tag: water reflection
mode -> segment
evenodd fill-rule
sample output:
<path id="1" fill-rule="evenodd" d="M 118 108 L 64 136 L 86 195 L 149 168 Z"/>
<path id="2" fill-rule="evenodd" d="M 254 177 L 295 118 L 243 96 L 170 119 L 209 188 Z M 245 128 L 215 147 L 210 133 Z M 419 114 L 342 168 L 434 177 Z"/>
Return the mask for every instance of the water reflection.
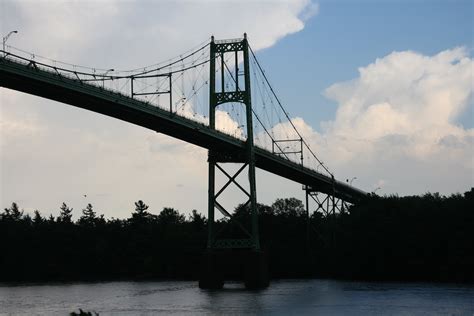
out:
<path id="1" fill-rule="evenodd" d="M 252 314 L 261 312 L 263 309 L 262 299 L 263 295 L 269 289 L 247 291 L 242 283 L 226 283 L 222 290 L 201 290 L 201 292 L 204 296 L 206 300 L 207 306 L 209 306 L 211 314 L 220 314 L 224 305 L 227 313 L 235 314 L 238 313 Z"/>

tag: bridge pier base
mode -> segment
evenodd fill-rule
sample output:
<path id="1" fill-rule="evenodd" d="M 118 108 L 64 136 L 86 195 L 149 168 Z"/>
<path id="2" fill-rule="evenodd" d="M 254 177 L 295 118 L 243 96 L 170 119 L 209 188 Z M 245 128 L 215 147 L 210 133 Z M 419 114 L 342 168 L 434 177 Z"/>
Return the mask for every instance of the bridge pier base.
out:
<path id="1" fill-rule="evenodd" d="M 265 253 L 261 251 L 250 251 L 247 256 L 245 268 L 244 282 L 247 289 L 262 289 L 268 287 L 270 281 L 268 267 L 268 263 L 267 258 Z"/>
<path id="2" fill-rule="evenodd" d="M 262 251 L 248 250 L 241 251 L 241 250 L 234 251 L 206 251 L 202 256 L 199 284 L 200 289 L 222 289 L 226 278 L 233 280 L 239 280 L 243 281 L 246 289 L 254 290 L 268 287 L 270 282 L 269 275 L 268 263 L 266 254 Z"/>
<path id="3" fill-rule="evenodd" d="M 222 266 L 219 261 L 219 254 L 213 251 L 208 251 L 203 254 L 201 260 L 199 287 L 202 289 L 221 289 L 224 284 L 224 279 L 223 275 Z"/>

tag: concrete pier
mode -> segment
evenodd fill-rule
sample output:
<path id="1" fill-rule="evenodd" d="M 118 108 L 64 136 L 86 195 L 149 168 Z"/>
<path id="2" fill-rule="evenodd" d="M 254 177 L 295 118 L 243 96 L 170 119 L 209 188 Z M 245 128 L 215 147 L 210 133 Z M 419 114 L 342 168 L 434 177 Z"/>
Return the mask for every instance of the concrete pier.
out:
<path id="1" fill-rule="evenodd" d="M 270 279 L 269 275 L 267 258 L 265 253 L 261 251 L 244 250 L 246 251 L 225 252 L 217 251 L 210 251 L 203 253 L 201 264 L 201 272 L 199 282 L 199 287 L 203 289 L 220 289 L 223 287 L 225 280 L 240 280 L 244 282 L 246 288 L 250 290 L 261 289 L 268 287 Z"/>
<path id="2" fill-rule="evenodd" d="M 199 287 L 203 289 L 221 289 L 224 284 L 223 272 L 223 268 L 219 261 L 220 254 L 216 252 L 212 251 L 207 251 L 202 254 L 201 262 L 199 283 Z"/>

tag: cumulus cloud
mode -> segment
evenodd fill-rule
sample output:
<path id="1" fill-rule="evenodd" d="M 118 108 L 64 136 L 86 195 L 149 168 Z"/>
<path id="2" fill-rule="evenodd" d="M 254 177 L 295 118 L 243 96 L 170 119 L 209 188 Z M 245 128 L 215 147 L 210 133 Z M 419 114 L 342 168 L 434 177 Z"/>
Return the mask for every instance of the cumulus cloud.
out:
<path id="1" fill-rule="evenodd" d="M 323 132 L 317 135 L 306 126 L 306 131 L 316 148 L 319 155 L 345 178 L 357 174 L 360 183 L 366 175 L 365 187 L 373 188 L 383 185 L 387 187 L 386 193 L 422 193 L 427 190 L 448 193 L 466 190 L 474 184 L 473 144 L 474 130 L 465 128 L 455 123 L 459 116 L 470 104 L 474 88 L 472 77 L 474 65 L 465 48 L 456 48 L 443 51 L 433 56 L 428 56 L 412 51 L 394 52 L 377 60 L 372 64 L 359 68 L 359 76 L 351 81 L 337 83 L 326 89 L 325 95 L 336 102 L 338 107 L 335 120 L 323 123 Z"/>
<path id="2" fill-rule="evenodd" d="M 377 59 L 374 63 L 359 69 L 360 77 L 352 81 L 335 84 L 326 90 L 326 96 L 339 104 L 335 121 L 326 124 L 328 133 L 344 137 L 351 136 L 370 141 L 377 140 L 389 135 L 407 135 L 420 146 L 413 146 L 411 153 L 421 158 L 430 156 L 436 148 L 436 144 L 440 138 L 446 135 L 457 135 L 462 138 L 467 133 L 473 132 L 455 125 L 456 118 L 468 105 L 468 101 L 473 89 L 472 73 L 473 69 L 473 62 L 463 47 L 444 51 L 434 56 L 425 56 L 415 52 L 395 52 L 383 58 Z"/>

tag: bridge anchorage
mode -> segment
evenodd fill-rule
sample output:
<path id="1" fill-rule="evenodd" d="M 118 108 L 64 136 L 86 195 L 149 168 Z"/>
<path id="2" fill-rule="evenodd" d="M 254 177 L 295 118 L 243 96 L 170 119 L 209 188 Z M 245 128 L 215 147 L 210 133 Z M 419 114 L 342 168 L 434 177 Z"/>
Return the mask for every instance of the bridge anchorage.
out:
<path id="1" fill-rule="evenodd" d="M 128 71 L 101 70 L 62 63 L 15 49 L 21 53 L 0 50 L 0 86 L 10 89 L 53 100 L 122 120 L 190 143 L 208 150 L 208 234 L 206 251 L 202 255 L 201 277 L 198 284 L 202 288 L 221 288 L 226 278 L 243 278 L 248 289 L 263 288 L 269 286 L 269 274 L 265 250 L 260 243 L 256 186 L 256 167 L 301 184 L 306 195 L 308 250 L 312 238 L 319 233 L 312 228 L 311 220 L 316 213 L 331 216 L 345 212 L 348 205 L 365 197 L 366 193 L 344 182 L 338 181 L 315 154 L 298 130 L 276 95 L 244 34 L 243 38 L 231 40 L 212 40 L 182 56 L 165 63 Z M 243 194 L 245 201 L 232 213 L 224 205 L 225 193 L 235 188 Z M 219 128 L 219 122 L 216 118 L 226 112 L 222 110 L 236 111 L 231 119 L 236 125 L 231 134 Z M 225 220 L 216 220 L 215 209 L 223 214 Z M 216 180 L 221 173 L 227 181 L 221 185 Z M 200 103 L 198 96 L 202 94 L 206 102 Z"/>

